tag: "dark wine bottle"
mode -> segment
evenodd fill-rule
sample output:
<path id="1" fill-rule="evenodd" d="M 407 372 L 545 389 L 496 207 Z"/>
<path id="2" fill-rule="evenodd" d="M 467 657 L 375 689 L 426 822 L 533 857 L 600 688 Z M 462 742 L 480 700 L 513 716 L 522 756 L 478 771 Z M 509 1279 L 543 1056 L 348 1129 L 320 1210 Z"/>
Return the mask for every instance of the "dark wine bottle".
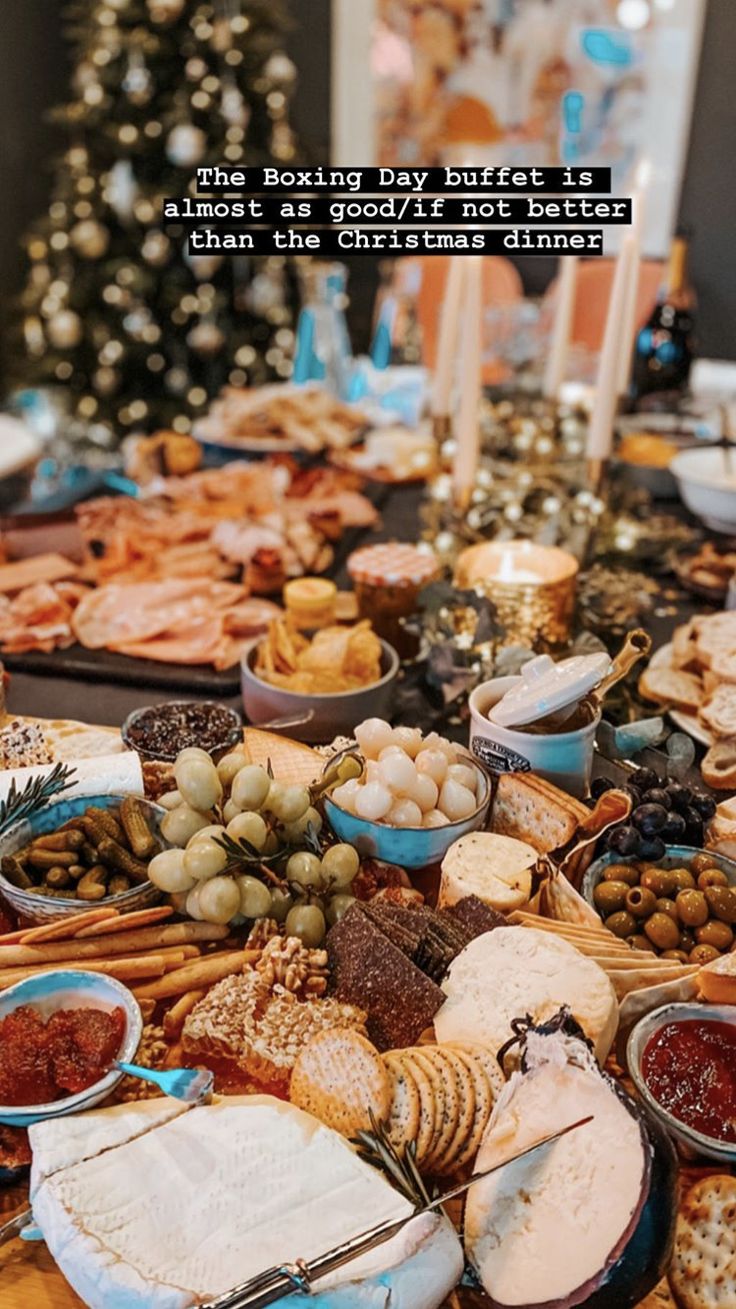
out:
<path id="1" fill-rule="evenodd" d="M 688 278 L 688 263 L 689 243 L 685 235 L 677 235 L 673 241 L 666 280 L 661 294 L 650 318 L 638 333 L 635 347 L 633 373 L 633 392 L 637 400 L 656 393 L 681 393 L 687 387 L 695 349 L 695 321 L 696 299 Z"/>

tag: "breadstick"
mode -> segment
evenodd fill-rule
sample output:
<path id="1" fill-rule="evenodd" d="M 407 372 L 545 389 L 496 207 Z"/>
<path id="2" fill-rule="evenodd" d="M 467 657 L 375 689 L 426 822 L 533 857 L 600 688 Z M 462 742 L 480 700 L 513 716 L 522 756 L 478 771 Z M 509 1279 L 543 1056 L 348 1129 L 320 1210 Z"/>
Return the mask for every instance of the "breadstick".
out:
<path id="1" fill-rule="evenodd" d="M 202 948 L 193 944 L 192 945 L 172 946 L 166 946 L 154 951 L 157 956 L 165 957 L 177 957 L 183 962 L 187 962 L 199 958 L 202 953 Z"/>
<path id="2" fill-rule="evenodd" d="M 207 941 L 219 941 L 228 936 L 228 926 L 201 922 L 184 922 L 123 932 L 95 940 L 56 942 L 50 944 L 5 946 L 0 949 L 0 968 L 15 967 L 109 957 L 113 955 L 129 955 L 147 950 L 155 951 L 166 945 L 181 945 Z"/>
<path id="3" fill-rule="evenodd" d="M 170 918 L 174 912 L 172 906 L 164 905 L 132 912 L 129 914 L 121 915 L 114 919 L 107 918 L 98 922 L 91 922 L 87 925 L 82 925 L 80 929 L 74 933 L 76 939 L 85 939 L 150 926 L 162 920 Z"/>
<path id="4" fill-rule="evenodd" d="M 116 978 L 122 981 L 131 981 L 143 978 L 163 978 L 166 972 L 167 960 L 163 957 L 152 954 L 140 957 L 90 961 L 73 966 L 74 971 L 98 973 Z M 4 990 L 18 982 L 46 973 L 56 971 L 56 965 L 13 969 L 0 973 L 0 990 Z M 181 969 L 181 965 L 176 966 Z"/>
<path id="5" fill-rule="evenodd" d="M 19 938 L 22 944 L 33 944 L 47 941 L 71 939 L 78 929 L 101 922 L 117 920 L 120 916 L 118 910 L 114 908 L 98 908 L 71 915 L 67 918 L 23 930 Z"/>
<path id="6" fill-rule="evenodd" d="M 173 996 L 181 995 L 192 990 L 206 989 L 228 976 L 242 971 L 245 965 L 256 961 L 260 956 L 260 952 L 243 950 L 209 956 L 178 969 L 154 982 L 134 989 L 135 996 L 145 998 L 163 999 Z"/>
<path id="7" fill-rule="evenodd" d="M 179 1039 L 186 1019 L 199 1001 L 205 997 L 206 990 L 201 989 L 185 992 L 164 1015 L 163 1024 L 165 1037 L 171 1042 Z"/>

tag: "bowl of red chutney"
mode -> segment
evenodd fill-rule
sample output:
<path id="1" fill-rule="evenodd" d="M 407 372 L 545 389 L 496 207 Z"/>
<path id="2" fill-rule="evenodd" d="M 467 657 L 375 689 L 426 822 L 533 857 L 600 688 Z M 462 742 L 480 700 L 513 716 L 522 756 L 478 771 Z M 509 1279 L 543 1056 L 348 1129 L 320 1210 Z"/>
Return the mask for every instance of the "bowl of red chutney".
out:
<path id="1" fill-rule="evenodd" d="M 143 1025 L 140 1009 L 132 993 L 116 979 L 71 968 L 42 973 L 18 983 L 0 994 L 0 1124 L 25 1127 L 40 1120 L 72 1114 L 92 1107 L 108 1097 L 124 1075 L 114 1064 L 116 1060 L 131 1062 L 139 1046 Z"/>
<path id="2" fill-rule="evenodd" d="M 627 1061 L 630 1074 L 641 1097 L 670 1134 L 686 1147 L 689 1153 L 728 1163 L 736 1163 L 736 1007 L 696 1003 L 674 1003 L 654 1010 L 639 1021 L 630 1033 L 627 1044 Z"/>

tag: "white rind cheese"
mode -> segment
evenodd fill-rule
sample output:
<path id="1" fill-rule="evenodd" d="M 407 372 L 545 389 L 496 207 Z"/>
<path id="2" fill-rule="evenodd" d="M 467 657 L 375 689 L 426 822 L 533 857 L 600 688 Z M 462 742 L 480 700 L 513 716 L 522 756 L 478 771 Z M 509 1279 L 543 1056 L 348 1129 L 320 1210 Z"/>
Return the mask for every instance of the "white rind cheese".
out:
<path id="1" fill-rule="evenodd" d="M 512 1035 L 511 1020 L 530 1015 L 536 1024 L 547 1020 L 566 1004 L 593 1044 L 600 1064 L 604 1062 L 614 1041 L 619 1018 L 615 990 L 605 972 L 566 941 L 535 929 L 523 927 L 504 927 L 476 938 L 455 958 L 441 986 L 447 998 L 433 1021 L 438 1042 L 479 1043 L 496 1053 Z"/>
<path id="2" fill-rule="evenodd" d="M 540 856 L 532 846 L 516 839 L 488 832 L 474 832 L 462 837 L 450 847 L 442 863 L 438 906 L 448 907 L 469 896 L 473 895 L 498 912 L 506 913 L 522 908 L 530 900 L 532 887 L 532 872 Z"/>
<path id="3" fill-rule="evenodd" d="M 34 1154 L 33 1212 L 50 1250 L 69 1282 L 92 1309 L 183 1309 L 220 1294 L 269 1267 L 301 1258 L 311 1259 L 380 1222 L 409 1214 L 412 1208 L 376 1171 L 364 1163 L 340 1136 L 292 1106 L 268 1097 L 223 1097 L 210 1105 L 167 1116 L 169 1101 L 152 1101 L 119 1111 L 92 1111 L 75 1121 L 88 1127 L 62 1146 L 62 1124 L 44 1122 L 31 1129 Z M 432 1216 L 409 1223 L 396 1238 L 324 1280 L 310 1304 L 321 1309 L 438 1309 L 461 1276 L 463 1259 L 459 1241 L 447 1221 Z M 292 1295 L 279 1303 L 285 1308 L 304 1301 Z M 89 1141 L 96 1142 L 99 1152 L 90 1154 Z"/>
<path id="4" fill-rule="evenodd" d="M 647 1159 L 639 1126 L 594 1067 L 578 1067 L 565 1063 L 556 1067 L 550 1064 L 528 1074 L 515 1074 L 496 1106 L 475 1163 L 475 1173 L 487 1170 L 550 1132 L 592 1114 L 595 1120 L 524 1159 L 520 1159 L 470 1189 L 465 1212 L 465 1250 L 496 1306 L 535 1306 L 565 1300 L 613 1262 L 612 1255 L 636 1215 L 646 1178 Z"/>

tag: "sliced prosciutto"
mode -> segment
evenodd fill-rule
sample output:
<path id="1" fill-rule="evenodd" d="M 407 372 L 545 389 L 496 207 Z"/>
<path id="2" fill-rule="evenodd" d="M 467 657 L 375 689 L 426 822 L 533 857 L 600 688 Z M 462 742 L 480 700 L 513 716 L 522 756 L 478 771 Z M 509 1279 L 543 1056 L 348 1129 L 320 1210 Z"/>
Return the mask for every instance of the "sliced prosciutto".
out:
<path id="1" fill-rule="evenodd" d="M 74 615 L 73 630 L 79 642 L 89 649 L 109 648 L 118 649 L 185 628 L 198 619 L 206 619 L 215 612 L 239 601 L 244 595 L 243 588 L 235 584 L 198 577 L 190 579 L 171 579 L 166 581 L 128 584 L 110 583 L 89 594 L 79 605 Z"/>

